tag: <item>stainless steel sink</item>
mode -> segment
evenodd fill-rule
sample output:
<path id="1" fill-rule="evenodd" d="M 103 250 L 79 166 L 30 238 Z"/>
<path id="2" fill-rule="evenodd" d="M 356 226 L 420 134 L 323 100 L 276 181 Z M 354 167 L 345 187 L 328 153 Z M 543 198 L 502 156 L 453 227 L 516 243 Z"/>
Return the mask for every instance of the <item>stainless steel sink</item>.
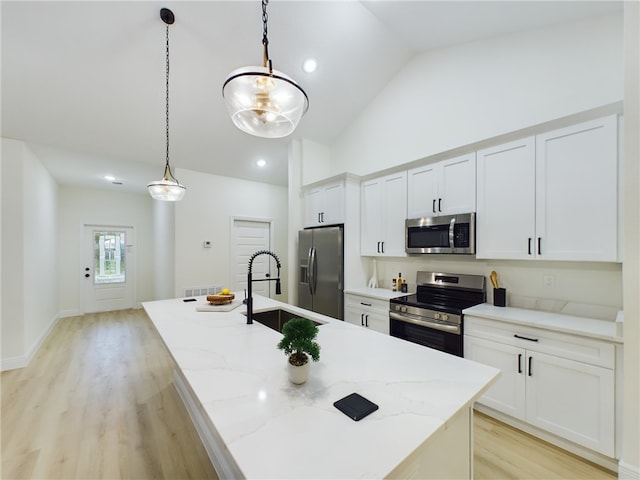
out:
<path id="1" fill-rule="evenodd" d="M 283 325 L 288 321 L 294 318 L 300 318 L 300 314 L 296 314 L 280 309 L 259 312 L 254 312 L 252 316 L 253 321 L 260 323 L 270 328 L 279 332 L 282 332 Z M 321 326 L 323 323 L 311 320 L 316 326 Z"/>

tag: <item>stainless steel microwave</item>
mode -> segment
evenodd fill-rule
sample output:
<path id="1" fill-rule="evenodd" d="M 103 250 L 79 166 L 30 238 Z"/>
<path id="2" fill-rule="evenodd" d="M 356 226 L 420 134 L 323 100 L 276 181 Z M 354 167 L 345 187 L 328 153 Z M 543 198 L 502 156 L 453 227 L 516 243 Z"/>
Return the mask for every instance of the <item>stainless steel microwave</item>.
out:
<path id="1" fill-rule="evenodd" d="M 410 219 L 405 220 L 405 249 L 408 254 L 475 254 L 475 213 L 462 214 Z"/>

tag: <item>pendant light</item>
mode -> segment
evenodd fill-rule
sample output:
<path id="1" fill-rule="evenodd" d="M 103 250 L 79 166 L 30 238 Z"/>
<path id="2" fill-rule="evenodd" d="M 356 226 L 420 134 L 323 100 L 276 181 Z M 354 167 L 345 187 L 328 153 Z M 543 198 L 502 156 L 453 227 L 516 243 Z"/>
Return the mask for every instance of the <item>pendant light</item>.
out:
<path id="1" fill-rule="evenodd" d="M 165 7 L 160 10 L 160 17 L 166 25 L 166 111 L 166 161 L 164 175 L 161 180 L 152 182 L 148 184 L 148 190 L 153 199 L 167 201 L 180 201 L 184 196 L 187 188 L 180 184 L 173 174 L 169 162 L 169 65 L 169 25 L 173 24 L 175 20 L 173 12 Z"/>
<path id="2" fill-rule="evenodd" d="M 307 94 L 295 81 L 285 74 L 273 69 L 271 60 L 268 53 L 267 25 L 268 17 L 266 9 L 269 0 L 262 0 L 263 40 L 262 38 L 264 63 L 262 67 L 258 66 L 242 67 L 231 72 L 224 83 L 223 88 L 223 96 L 233 123 L 241 130 L 254 136 L 269 138 L 278 138 L 287 136 L 295 130 L 303 115 L 308 109 L 309 104 Z"/>

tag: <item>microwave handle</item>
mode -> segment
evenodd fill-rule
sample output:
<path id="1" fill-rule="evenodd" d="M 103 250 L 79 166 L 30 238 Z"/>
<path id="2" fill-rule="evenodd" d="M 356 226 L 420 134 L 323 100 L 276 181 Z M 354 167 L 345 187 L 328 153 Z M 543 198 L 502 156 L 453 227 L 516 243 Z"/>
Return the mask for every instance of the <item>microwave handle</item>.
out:
<path id="1" fill-rule="evenodd" d="M 455 247 L 454 240 L 454 230 L 456 218 L 455 216 L 450 220 L 449 233 L 449 244 L 450 248 L 454 248 Z"/>

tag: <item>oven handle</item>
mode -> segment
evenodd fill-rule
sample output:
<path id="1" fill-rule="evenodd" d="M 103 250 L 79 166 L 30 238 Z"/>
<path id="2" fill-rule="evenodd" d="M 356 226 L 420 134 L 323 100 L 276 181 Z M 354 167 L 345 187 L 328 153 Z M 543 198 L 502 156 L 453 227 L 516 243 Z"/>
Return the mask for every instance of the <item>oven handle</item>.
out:
<path id="1" fill-rule="evenodd" d="M 459 325 L 451 324 L 446 324 L 438 322 L 432 322 L 427 320 L 419 319 L 421 320 L 415 319 L 405 315 L 390 311 L 388 316 L 392 319 L 405 322 L 424 327 L 445 332 L 452 333 L 460 335 L 461 333 Z"/>

